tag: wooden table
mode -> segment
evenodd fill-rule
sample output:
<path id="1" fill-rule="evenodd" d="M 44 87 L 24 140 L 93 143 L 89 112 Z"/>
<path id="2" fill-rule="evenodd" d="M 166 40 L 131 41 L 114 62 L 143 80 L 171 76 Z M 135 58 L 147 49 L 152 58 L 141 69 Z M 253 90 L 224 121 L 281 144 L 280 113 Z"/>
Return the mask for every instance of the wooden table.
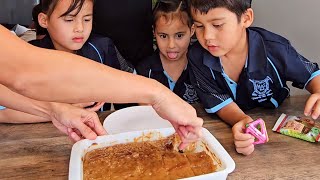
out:
<path id="1" fill-rule="evenodd" d="M 221 121 L 215 116 L 209 115 L 204 112 L 199 104 L 194 107 L 198 110 L 198 115 L 204 119 L 204 127 L 208 129 L 219 141 L 235 161 L 236 165 L 235 171 L 228 176 L 228 179 L 320 179 L 320 144 L 310 143 L 273 132 L 271 130 L 276 120 L 282 113 L 286 113 L 294 115 L 301 115 L 303 112 L 304 104 L 307 96 L 295 96 L 287 99 L 279 109 L 273 110 L 261 109 L 259 108 L 246 112 L 255 119 L 260 117 L 265 120 L 270 140 L 267 144 L 261 145 L 257 145 L 253 154 L 248 156 L 244 156 L 236 153 L 233 142 L 231 130 L 230 126 Z M 68 179 L 68 174 L 69 160 L 72 144 L 67 137 L 62 134 L 50 123 L 40 123 L 38 124 L 22 124 L 18 125 L 10 124 L 0 124 L 0 179 Z M 99 117 L 103 120 L 111 112 L 102 112 Z"/>

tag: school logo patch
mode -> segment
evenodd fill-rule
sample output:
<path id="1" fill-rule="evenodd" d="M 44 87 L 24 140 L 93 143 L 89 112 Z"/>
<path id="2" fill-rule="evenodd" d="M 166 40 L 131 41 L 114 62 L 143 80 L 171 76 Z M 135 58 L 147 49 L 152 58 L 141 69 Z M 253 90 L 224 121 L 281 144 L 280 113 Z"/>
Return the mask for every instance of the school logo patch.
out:
<path id="1" fill-rule="evenodd" d="M 196 90 L 192 87 L 194 86 L 185 83 L 184 84 L 186 88 L 185 95 L 184 93 L 183 97 L 187 102 L 191 104 L 197 102 L 199 99 L 197 95 Z"/>
<path id="2" fill-rule="evenodd" d="M 272 79 L 268 76 L 263 80 L 253 80 L 249 79 L 249 81 L 253 83 L 254 89 L 253 93 L 252 94 L 252 100 L 258 100 L 258 102 L 262 102 L 267 100 L 267 97 L 272 96 L 272 90 L 270 89 L 269 82 L 273 83 Z"/>

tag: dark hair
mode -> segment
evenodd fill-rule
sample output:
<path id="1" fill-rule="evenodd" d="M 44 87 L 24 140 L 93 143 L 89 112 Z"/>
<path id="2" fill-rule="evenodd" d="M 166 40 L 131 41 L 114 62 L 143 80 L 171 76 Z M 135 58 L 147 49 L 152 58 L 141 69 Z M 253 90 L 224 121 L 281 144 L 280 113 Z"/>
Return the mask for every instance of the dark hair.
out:
<path id="1" fill-rule="evenodd" d="M 57 4 L 60 0 L 41 0 L 41 4 L 40 2 L 42 8 L 42 12 L 46 13 L 47 15 L 47 16 L 51 17 L 50 16 L 54 10 Z M 73 0 L 70 5 L 67 11 L 63 13 L 60 17 L 66 16 L 67 15 L 76 9 L 77 9 L 77 11 L 75 15 L 77 15 L 80 11 L 85 1 L 86 0 Z"/>
<path id="2" fill-rule="evenodd" d="M 186 23 L 191 29 L 193 22 L 190 14 L 188 5 L 187 0 L 158 0 L 155 5 L 153 9 L 153 27 L 155 28 L 156 23 L 157 21 L 160 17 L 164 17 L 167 21 L 170 20 L 171 20 L 175 17 L 178 16 L 183 23 Z"/>
<path id="3" fill-rule="evenodd" d="M 195 12 L 199 12 L 202 14 L 207 14 L 209 10 L 216 8 L 225 8 L 234 13 L 237 15 L 238 21 L 240 21 L 240 19 L 243 13 L 245 13 L 248 8 L 251 8 L 251 4 L 252 0 L 190 0 L 190 5 L 191 11 Z"/>
<path id="4" fill-rule="evenodd" d="M 41 5 L 39 4 L 35 6 L 34 7 L 32 10 L 32 16 L 34 24 L 34 25 L 36 32 L 37 35 L 43 35 L 47 34 L 47 30 L 39 25 L 38 19 L 38 15 L 42 12 L 41 7 Z"/>

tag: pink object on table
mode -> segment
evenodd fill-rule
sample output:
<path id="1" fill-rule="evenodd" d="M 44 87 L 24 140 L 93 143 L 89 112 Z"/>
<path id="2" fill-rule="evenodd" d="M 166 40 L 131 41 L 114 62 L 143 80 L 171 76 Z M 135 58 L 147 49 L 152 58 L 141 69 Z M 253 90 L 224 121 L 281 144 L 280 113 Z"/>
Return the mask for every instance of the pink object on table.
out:
<path id="1" fill-rule="evenodd" d="M 246 133 L 253 135 L 255 138 L 255 140 L 253 144 L 262 144 L 268 142 L 269 140 L 265 124 L 265 122 L 260 118 L 250 123 L 246 124 L 245 134 Z"/>

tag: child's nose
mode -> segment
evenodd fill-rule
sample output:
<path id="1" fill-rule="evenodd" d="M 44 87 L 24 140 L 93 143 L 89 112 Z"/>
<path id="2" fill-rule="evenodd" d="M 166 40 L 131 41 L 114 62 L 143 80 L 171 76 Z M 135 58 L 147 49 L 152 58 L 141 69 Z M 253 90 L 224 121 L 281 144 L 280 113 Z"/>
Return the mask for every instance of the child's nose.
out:
<path id="1" fill-rule="evenodd" d="M 75 32 L 83 32 L 83 23 L 81 22 L 77 22 L 74 29 Z"/>
<path id="2" fill-rule="evenodd" d="M 169 48 L 175 48 L 175 42 L 174 38 L 169 38 Z"/>
<path id="3" fill-rule="evenodd" d="M 215 34 L 212 30 L 206 29 L 205 29 L 203 33 L 204 39 L 208 41 L 208 40 L 212 40 L 215 39 Z"/>

